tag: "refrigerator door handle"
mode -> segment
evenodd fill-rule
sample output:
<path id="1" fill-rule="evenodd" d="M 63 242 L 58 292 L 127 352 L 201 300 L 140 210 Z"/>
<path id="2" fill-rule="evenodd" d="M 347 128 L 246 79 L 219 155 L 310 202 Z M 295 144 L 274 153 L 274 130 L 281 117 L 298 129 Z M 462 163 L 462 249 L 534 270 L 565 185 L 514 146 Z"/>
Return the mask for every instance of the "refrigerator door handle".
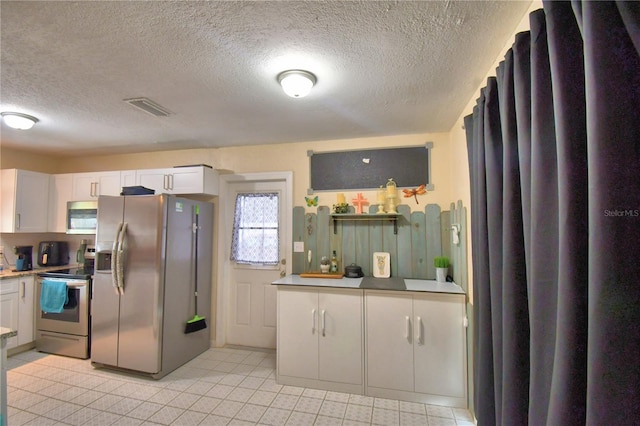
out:
<path id="1" fill-rule="evenodd" d="M 119 247 L 120 235 L 124 222 L 119 222 L 114 239 L 111 256 L 111 266 L 112 284 L 116 293 L 116 294 L 120 295 L 119 287 L 118 282 L 118 275 L 117 262 L 119 251 Z"/>
<path id="2" fill-rule="evenodd" d="M 120 295 L 124 295 L 124 259 L 125 255 L 124 246 L 124 240 L 126 235 L 127 227 L 127 223 L 125 222 L 122 227 L 122 232 L 121 230 L 118 246 L 118 256 L 116 260 L 116 265 L 118 272 L 118 290 Z"/>

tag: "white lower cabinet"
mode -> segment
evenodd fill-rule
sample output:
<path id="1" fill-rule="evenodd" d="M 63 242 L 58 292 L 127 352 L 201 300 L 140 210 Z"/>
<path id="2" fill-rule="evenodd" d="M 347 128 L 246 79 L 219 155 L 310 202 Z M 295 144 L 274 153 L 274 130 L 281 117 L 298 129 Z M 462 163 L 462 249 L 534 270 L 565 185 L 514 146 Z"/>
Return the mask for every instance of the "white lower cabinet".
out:
<path id="1" fill-rule="evenodd" d="M 18 282 L 14 279 L 7 279 L 0 281 L 0 325 L 14 330 L 18 330 L 18 307 L 19 303 L 18 288 Z M 17 346 L 17 335 L 8 339 L 6 346 L 8 350 Z"/>
<path id="2" fill-rule="evenodd" d="M 0 281 L 0 305 L 1 325 L 18 331 L 18 335 L 7 340 L 7 349 L 34 342 L 35 322 L 35 285 L 34 276 L 30 275 L 14 278 L 7 278 Z"/>
<path id="3" fill-rule="evenodd" d="M 19 346 L 25 344 L 35 342 L 35 275 L 29 275 L 18 278 L 18 343 Z"/>
<path id="4" fill-rule="evenodd" d="M 278 383 L 362 394 L 363 390 L 363 308 L 362 291 L 343 289 L 328 289 L 289 287 L 278 286 L 278 344 L 277 348 L 278 366 L 277 371 Z"/>
<path id="5" fill-rule="evenodd" d="M 378 397 L 408 400 L 457 407 L 467 407 L 465 296 L 458 294 L 434 293 L 416 293 L 365 291 L 366 333 L 366 394 Z"/>

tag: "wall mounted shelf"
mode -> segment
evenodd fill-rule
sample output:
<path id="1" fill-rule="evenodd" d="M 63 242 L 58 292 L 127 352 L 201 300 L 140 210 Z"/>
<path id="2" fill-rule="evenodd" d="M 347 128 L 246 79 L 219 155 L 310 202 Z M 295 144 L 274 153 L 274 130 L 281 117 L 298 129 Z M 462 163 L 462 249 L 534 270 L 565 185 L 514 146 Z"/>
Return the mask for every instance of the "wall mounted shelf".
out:
<path id="1" fill-rule="evenodd" d="M 394 234 L 397 234 L 398 231 L 397 224 L 398 217 L 402 215 L 395 213 L 389 213 L 379 214 L 375 213 L 367 214 L 355 214 L 351 213 L 339 214 L 335 213 L 330 215 L 333 222 L 334 234 L 337 234 L 337 222 L 340 221 L 350 220 L 351 221 L 371 221 L 388 220 L 394 223 Z"/>

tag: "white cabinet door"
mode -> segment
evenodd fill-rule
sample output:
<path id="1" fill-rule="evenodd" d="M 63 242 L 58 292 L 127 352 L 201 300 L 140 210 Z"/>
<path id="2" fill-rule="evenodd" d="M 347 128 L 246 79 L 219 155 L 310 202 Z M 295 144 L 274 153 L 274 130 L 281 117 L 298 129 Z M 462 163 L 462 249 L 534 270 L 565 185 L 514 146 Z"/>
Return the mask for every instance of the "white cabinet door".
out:
<path id="1" fill-rule="evenodd" d="M 120 194 L 122 186 L 121 183 L 121 175 L 120 171 L 111 171 L 113 172 L 79 173 L 73 175 L 73 201 L 81 201 L 93 199 L 103 195 L 109 195 L 116 196 Z"/>
<path id="2" fill-rule="evenodd" d="M 284 289 L 279 286 L 278 291 L 277 354 L 278 360 L 278 371 L 280 375 L 318 380 L 318 292 L 313 290 L 300 290 Z"/>
<path id="3" fill-rule="evenodd" d="M 18 330 L 18 322 L 19 318 L 18 313 L 19 302 L 18 285 L 18 279 L 14 278 L 10 279 L 5 279 L 0 281 L 0 325 L 14 330 Z M 17 346 L 18 342 L 18 336 L 7 339 L 7 350 Z"/>
<path id="4" fill-rule="evenodd" d="M 184 168 L 173 168 L 170 179 L 171 189 L 174 194 L 178 194 L 199 193 L 203 192 L 203 183 L 204 171 L 202 167 L 188 167 Z"/>
<path id="5" fill-rule="evenodd" d="M 363 308 L 362 293 L 336 290 L 330 291 L 319 290 L 319 302 L 318 306 L 319 314 L 319 378 L 323 380 L 343 383 L 362 384 L 363 374 L 362 332 Z"/>
<path id="6" fill-rule="evenodd" d="M 391 292 L 383 293 L 367 293 L 365 297 L 366 309 L 366 332 L 367 370 L 368 386 L 373 387 L 405 391 L 413 391 L 414 387 L 412 319 L 412 297 L 408 295 L 395 294 Z"/>
<path id="7" fill-rule="evenodd" d="M 48 208 L 49 178 L 48 174 L 16 169 L 4 169 L 2 173 L 2 192 L 1 196 L 2 202 L 2 218 L 0 232 L 46 232 L 48 225 Z"/>
<path id="8" fill-rule="evenodd" d="M 156 194 L 165 193 L 178 195 L 185 194 L 197 194 L 218 195 L 218 172 L 210 168 L 202 166 L 194 166 L 190 167 L 182 167 L 155 169 L 137 170 L 136 175 L 136 184 L 155 190 Z"/>
<path id="9" fill-rule="evenodd" d="M 49 183 L 49 174 L 18 170 L 18 178 L 16 211 L 18 218 L 18 222 L 16 227 L 16 231 L 23 232 L 46 232 L 48 224 L 48 205 Z"/>
<path id="10" fill-rule="evenodd" d="M 73 201 L 82 201 L 87 200 L 98 197 L 97 180 L 97 175 L 88 173 L 81 174 L 73 174 Z"/>
<path id="11" fill-rule="evenodd" d="M 168 174 L 167 169 L 145 169 L 136 171 L 136 184 L 154 190 L 156 194 L 171 193 L 168 186 Z"/>
<path id="12" fill-rule="evenodd" d="M 466 330 L 464 324 L 465 311 L 464 296 L 438 293 L 421 296 L 414 296 L 414 319 L 416 328 L 415 335 L 414 355 L 415 361 L 415 391 L 428 394 L 462 398 L 466 397 L 465 352 L 465 338 Z"/>
<path id="13" fill-rule="evenodd" d="M 49 222 L 48 231 L 64 233 L 67 229 L 67 202 L 73 201 L 73 174 L 58 174 L 50 176 L 49 204 Z"/>
<path id="14" fill-rule="evenodd" d="M 18 338 L 17 344 L 21 345 L 35 341 L 35 313 L 34 309 L 35 305 L 35 283 L 33 275 L 20 277 L 18 280 Z"/>
<path id="15" fill-rule="evenodd" d="M 99 175 L 98 184 L 98 195 L 119 196 L 122 191 L 121 173 L 119 170 L 114 172 L 103 172 Z"/>
<path id="16" fill-rule="evenodd" d="M 125 170 L 127 171 L 122 171 L 120 172 L 121 176 L 120 175 L 121 186 L 124 187 L 133 186 L 137 185 L 136 180 L 136 170 Z"/>

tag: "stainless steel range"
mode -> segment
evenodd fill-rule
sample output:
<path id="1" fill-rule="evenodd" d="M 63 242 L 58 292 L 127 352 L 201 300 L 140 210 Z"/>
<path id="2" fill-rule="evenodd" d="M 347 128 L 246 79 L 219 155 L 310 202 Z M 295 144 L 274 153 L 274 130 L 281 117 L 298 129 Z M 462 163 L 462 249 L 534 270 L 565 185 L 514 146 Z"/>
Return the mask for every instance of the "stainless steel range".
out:
<path id="1" fill-rule="evenodd" d="M 90 306 L 91 301 L 93 266 L 93 258 L 84 262 L 85 267 L 77 269 L 68 269 L 42 273 L 38 274 L 36 294 L 36 347 L 38 351 L 86 359 L 90 356 L 90 318 L 91 313 Z M 44 281 L 48 281 L 47 285 L 62 283 L 66 286 L 66 301 L 62 307 L 61 312 L 45 312 L 42 308 L 42 289 Z"/>
<path id="2" fill-rule="evenodd" d="M 81 270 L 67 270 L 38 274 L 36 300 L 38 306 L 36 320 L 36 347 L 38 351 L 63 355 L 85 359 L 89 358 L 90 338 L 89 334 L 90 324 L 91 274 L 87 271 Z M 40 307 L 43 280 L 58 282 L 65 282 L 68 301 L 64 305 L 61 313 L 44 312 Z"/>

